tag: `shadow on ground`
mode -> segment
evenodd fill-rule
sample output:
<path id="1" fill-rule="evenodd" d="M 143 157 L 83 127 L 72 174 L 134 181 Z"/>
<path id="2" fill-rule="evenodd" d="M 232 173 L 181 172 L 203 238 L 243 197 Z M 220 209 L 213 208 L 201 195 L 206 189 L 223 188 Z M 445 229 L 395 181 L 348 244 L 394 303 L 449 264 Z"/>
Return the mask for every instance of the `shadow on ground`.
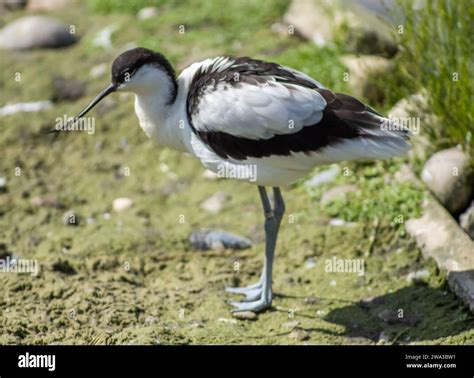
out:
<path id="1" fill-rule="evenodd" d="M 367 299 L 353 304 L 332 310 L 323 320 L 341 325 L 346 328 L 345 336 L 354 338 L 359 337 L 368 338 L 375 342 L 379 341 L 382 333 L 382 338 L 388 343 L 427 342 L 437 339 L 457 335 L 465 329 L 466 321 L 470 322 L 474 328 L 474 318 L 467 309 L 454 300 L 454 296 L 449 290 L 446 282 L 437 289 L 423 284 L 415 284 L 400 289 L 392 293 Z M 473 342 L 474 340 L 466 340 L 466 342 Z"/>

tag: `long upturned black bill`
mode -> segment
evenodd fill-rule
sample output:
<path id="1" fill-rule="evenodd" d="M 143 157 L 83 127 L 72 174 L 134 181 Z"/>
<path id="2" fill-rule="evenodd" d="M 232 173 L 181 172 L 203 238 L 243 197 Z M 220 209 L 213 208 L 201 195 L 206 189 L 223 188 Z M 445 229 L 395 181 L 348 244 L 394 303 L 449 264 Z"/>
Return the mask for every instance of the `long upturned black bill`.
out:
<path id="1" fill-rule="evenodd" d="M 116 90 L 116 86 L 112 83 L 106 88 L 89 103 L 86 108 L 85 108 L 70 121 L 63 127 L 59 128 L 56 127 L 56 128 L 48 131 L 48 133 L 54 133 L 66 130 L 78 120 L 85 115 L 93 108 L 104 98 L 108 95 Z"/>

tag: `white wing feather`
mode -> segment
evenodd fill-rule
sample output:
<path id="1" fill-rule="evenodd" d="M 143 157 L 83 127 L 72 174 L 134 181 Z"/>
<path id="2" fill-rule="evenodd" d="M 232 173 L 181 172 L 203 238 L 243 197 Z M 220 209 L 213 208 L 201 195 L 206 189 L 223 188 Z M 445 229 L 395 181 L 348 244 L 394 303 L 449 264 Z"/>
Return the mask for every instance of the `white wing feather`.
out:
<path id="1" fill-rule="evenodd" d="M 202 93 L 196 112 L 192 116 L 193 126 L 199 131 L 221 131 L 235 136 L 253 139 L 268 139 L 278 134 L 289 134 L 299 132 L 304 126 L 313 125 L 321 120 L 326 103 L 325 99 L 317 92 L 312 89 L 276 81 L 270 77 L 264 77 L 268 80 L 266 85 L 260 84 L 256 85 L 242 82 L 237 85 L 224 82 L 219 82 L 216 87 L 212 87 Z"/>

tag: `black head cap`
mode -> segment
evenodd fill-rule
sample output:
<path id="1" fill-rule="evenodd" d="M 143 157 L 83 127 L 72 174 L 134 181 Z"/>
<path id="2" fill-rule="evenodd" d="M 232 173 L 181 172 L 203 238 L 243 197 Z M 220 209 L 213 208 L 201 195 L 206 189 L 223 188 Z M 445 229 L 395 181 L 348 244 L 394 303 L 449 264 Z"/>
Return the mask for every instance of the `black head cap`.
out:
<path id="1" fill-rule="evenodd" d="M 145 64 L 153 64 L 162 69 L 167 73 L 174 83 L 176 82 L 174 69 L 164 55 L 145 48 L 134 48 L 123 53 L 114 60 L 112 67 L 112 82 L 115 84 L 119 84 L 123 82 L 127 73 L 131 76 L 139 68 Z"/>

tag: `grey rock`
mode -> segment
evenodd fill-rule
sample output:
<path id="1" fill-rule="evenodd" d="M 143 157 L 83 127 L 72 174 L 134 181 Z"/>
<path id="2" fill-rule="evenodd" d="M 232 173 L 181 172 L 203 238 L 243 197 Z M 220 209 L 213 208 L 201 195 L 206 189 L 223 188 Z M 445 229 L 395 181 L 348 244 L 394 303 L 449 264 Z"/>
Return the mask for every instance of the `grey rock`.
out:
<path id="1" fill-rule="evenodd" d="M 339 173 L 340 173 L 340 169 L 338 165 L 335 165 L 324 171 L 317 173 L 303 184 L 307 187 L 315 187 L 327 183 L 334 181 Z"/>
<path id="2" fill-rule="evenodd" d="M 377 85 L 375 85 L 375 81 L 385 76 L 390 74 L 394 67 L 393 62 L 386 58 L 378 56 L 360 55 L 361 56 L 345 55 L 341 59 L 345 66 L 347 67 L 349 75 L 348 80 L 348 84 L 353 95 L 366 98 L 370 101 L 375 102 L 379 102 L 385 97 L 384 89 Z"/>
<path id="3" fill-rule="evenodd" d="M 473 191 L 473 179 L 469 156 L 456 148 L 450 148 L 436 153 L 426 162 L 421 175 L 423 181 L 429 189 L 447 209 L 451 214 L 457 214 L 467 208 L 470 202 Z"/>
<path id="4" fill-rule="evenodd" d="M 208 250 L 213 249 L 218 250 L 226 248 L 238 250 L 251 248 L 251 240 L 220 230 L 214 230 L 202 229 L 194 231 L 190 236 L 189 240 L 195 249 L 202 250 Z"/>
<path id="5" fill-rule="evenodd" d="M 283 18 L 289 27 L 289 32 L 293 28 L 302 37 L 311 41 L 319 46 L 332 44 L 338 39 L 342 38 L 349 50 L 359 53 L 370 54 L 382 54 L 389 57 L 393 56 L 398 50 L 389 17 L 381 18 L 373 6 L 367 7 L 365 3 L 360 1 L 352 2 L 336 0 L 327 1 L 293 0 Z"/>
<path id="6" fill-rule="evenodd" d="M 470 238 L 474 240 L 474 200 L 469 207 L 465 212 L 460 215 L 460 224 L 461 226 L 466 232 L 470 237 Z"/>
<path id="7" fill-rule="evenodd" d="M 68 26 L 52 18 L 43 16 L 28 16 L 16 20 L 5 26 L 0 32 L 0 48 L 7 49 L 21 49 L 48 48 L 56 48 L 70 45 L 76 42 L 77 38 L 74 34 L 71 34 Z"/>
<path id="8" fill-rule="evenodd" d="M 345 196 L 345 194 L 349 193 L 353 193 L 357 191 L 358 189 L 356 185 L 347 184 L 345 185 L 339 185 L 332 188 L 325 192 L 322 196 L 320 202 L 321 205 L 324 205 L 328 203 L 336 200 Z"/>
<path id="9" fill-rule="evenodd" d="M 158 15 L 158 9 L 155 7 L 144 7 L 146 8 L 142 8 L 137 14 L 138 19 L 143 20 L 144 20 L 159 16 Z"/>
<path id="10" fill-rule="evenodd" d="M 7 190 L 7 179 L 4 177 L 0 177 L 0 192 L 6 192 Z"/>
<path id="11" fill-rule="evenodd" d="M 424 212 L 422 217 L 418 219 L 410 219 L 405 224 L 407 232 L 415 239 L 418 246 L 426 258 L 433 258 L 440 269 L 446 271 L 448 276 L 448 284 L 452 291 L 466 303 L 474 313 L 474 241 L 464 232 L 450 215 L 445 208 L 438 203 L 434 198 L 430 197 L 424 204 Z"/>

